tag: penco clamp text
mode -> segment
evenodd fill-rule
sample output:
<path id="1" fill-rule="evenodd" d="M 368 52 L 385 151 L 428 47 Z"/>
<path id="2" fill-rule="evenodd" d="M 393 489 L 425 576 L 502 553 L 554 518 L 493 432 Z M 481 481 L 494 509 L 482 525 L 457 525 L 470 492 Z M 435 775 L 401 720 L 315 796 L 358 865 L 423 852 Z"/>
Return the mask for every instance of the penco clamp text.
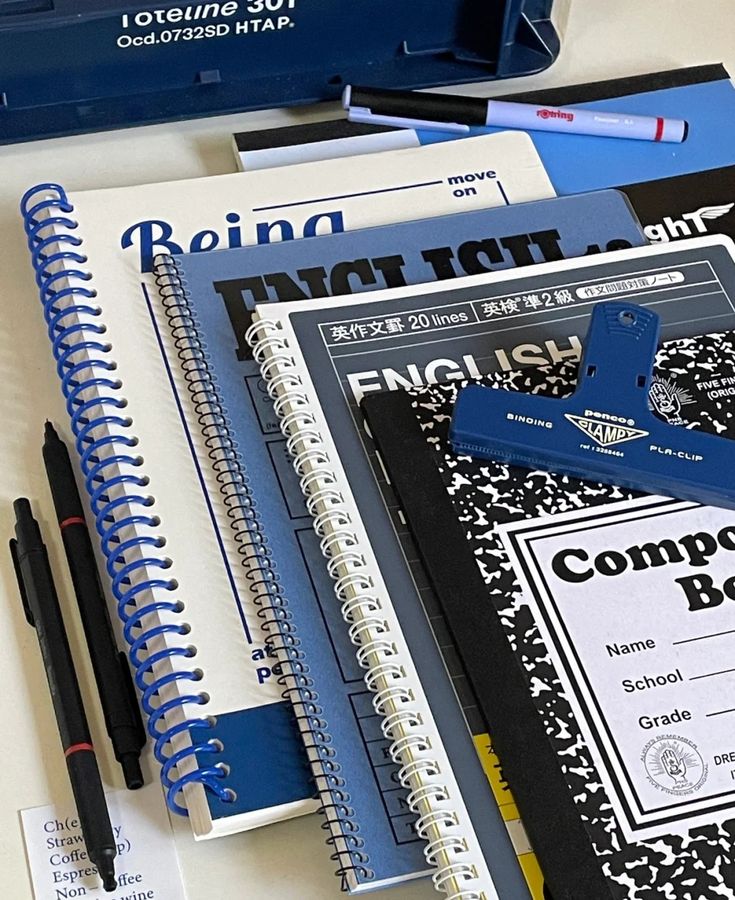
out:
<path id="1" fill-rule="evenodd" d="M 624 302 L 603 302 L 593 310 L 575 392 L 564 400 L 475 385 L 467 386 L 458 395 L 450 430 L 450 439 L 454 452 L 621 486 L 705 504 L 735 508 L 735 447 L 728 439 L 666 423 L 650 412 L 648 397 L 659 333 L 659 317 L 648 309 Z"/>

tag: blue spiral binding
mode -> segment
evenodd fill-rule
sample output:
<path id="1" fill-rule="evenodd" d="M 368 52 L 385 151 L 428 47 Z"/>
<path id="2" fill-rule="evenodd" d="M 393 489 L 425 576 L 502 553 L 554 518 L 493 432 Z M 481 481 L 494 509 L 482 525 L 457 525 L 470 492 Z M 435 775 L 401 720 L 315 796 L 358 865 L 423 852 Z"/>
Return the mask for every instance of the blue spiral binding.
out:
<path id="1" fill-rule="evenodd" d="M 329 833 L 325 843 L 334 851 L 330 857 L 338 866 L 336 873 L 346 891 L 350 873 L 369 879 L 373 877 L 347 789 L 328 731 L 328 726 L 293 623 L 287 600 L 282 590 L 245 469 L 230 431 L 227 415 L 219 397 L 218 385 L 199 337 L 199 329 L 177 260 L 163 253 L 154 259 L 153 272 L 198 426 L 225 508 L 263 630 L 265 644 L 277 654 L 282 669 L 277 682 L 283 690 L 282 696 L 291 704 L 309 755 L 314 780 L 323 800 L 318 811 L 326 817 L 320 826 Z"/>
<path id="2" fill-rule="evenodd" d="M 198 669 L 156 676 L 156 665 L 175 657 L 194 657 L 196 649 L 190 646 L 170 646 L 151 654 L 149 642 L 164 636 L 189 634 L 186 622 L 146 625 L 146 617 L 161 612 L 180 614 L 184 606 L 175 596 L 178 584 L 170 574 L 172 561 L 159 553 L 167 541 L 161 536 L 142 534 L 123 539 L 120 534 L 130 527 L 157 528 L 161 521 L 150 511 L 155 499 L 145 492 L 148 479 L 143 472 L 144 459 L 133 450 L 139 442 L 132 432 L 133 419 L 124 413 L 123 381 L 115 376 L 116 363 L 110 358 L 111 345 L 104 340 L 105 326 L 100 320 L 102 310 L 96 305 L 91 273 L 84 268 L 87 262 L 67 194 L 59 184 L 44 183 L 27 190 L 21 201 L 21 211 L 46 322 L 91 509 L 126 640 L 150 734 L 170 809 L 180 815 L 189 815 L 177 798 L 185 786 L 196 782 L 225 802 L 235 800 L 234 793 L 223 783 L 228 769 L 221 763 L 213 762 L 211 756 L 222 753 L 222 743 L 215 739 L 193 740 L 215 724 L 213 718 L 202 715 L 167 728 L 165 716 L 184 707 L 207 705 L 208 696 L 195 688 L 163 703 L 160 691 L 179 680 L 195 683 L 203 677 Z M 171 599 L 148 600 L 139 605 L 138 597 L 151 591 L 171 593 Z M 191 743 L 176 751 L 171 741 L 188 736 Z M 161 574 L 151 578 L 151 570 Z"/>

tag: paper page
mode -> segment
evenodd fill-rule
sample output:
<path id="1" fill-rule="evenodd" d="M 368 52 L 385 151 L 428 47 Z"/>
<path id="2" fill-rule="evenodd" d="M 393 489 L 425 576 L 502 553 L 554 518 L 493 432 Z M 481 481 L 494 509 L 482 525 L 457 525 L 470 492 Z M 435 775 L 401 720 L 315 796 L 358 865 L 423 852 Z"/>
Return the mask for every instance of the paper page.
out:
<path id="1" fill-rule="evenodd" d="M 59 900 L 63 898 L 92 896 L 105 897 L 111 900 L 186 900 L 173 836 L 159 784 L 152 784 L 138 791 L 121 790 L 107 794 L 107 803 L 117 847 L 115 865 L 118 888 L 109 894 L 103 891 L 96 869 L 87 856 L 75 806 L 71 801 L 60 808 L 52 805 L 21 810 L 21 817 L 35 900 Z"/>

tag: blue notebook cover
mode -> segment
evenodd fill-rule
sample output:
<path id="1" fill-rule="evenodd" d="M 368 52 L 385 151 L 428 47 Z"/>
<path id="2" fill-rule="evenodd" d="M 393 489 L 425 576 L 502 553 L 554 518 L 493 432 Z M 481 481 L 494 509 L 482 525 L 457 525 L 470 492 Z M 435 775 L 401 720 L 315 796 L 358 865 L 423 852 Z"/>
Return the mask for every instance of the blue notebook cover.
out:
<path id="1" fill-rule="evenodd" d="M 427 869 L 404 791 L 396 782 L 397 766 L 392 763 L 359 666 L 333 594 L 333 588 L 271 402 L 244 338 L 255 300 L 323 296 L 333 289 L 361 291 L 389 284 L 412 284 L 473 271 L 507 268 L 517 264 L 575 256 L 614 246 L 640 246 L 646 242 L 624 196 L 614 190 L 597 194 L 544 201 L 282 243 L 202 254 L 186 254 L 175 258 L 197 328 L 198 339 L 205 347 L 242 467 L 247 476 L 299 640 L 320 699 L 335 754 L 360 834 L 371 878 L 358 874 L 359 883 L 372 887 L 410 877 Z M 501 895 L 521 898 L 528 895 L 507 834 L 496 809 L 487 813 L 495 833 L 495 870 Z M 472 725 L 475 735 L 485 730 L 480 724 Z"/>
<path id="2" fill-rule="evenodd" d="M 207 290 L 216 304 L 223 307 L 238 338 L 238 359 L 245 359 L 250 353 L 243 336 L 256 302 L 306 300 L 452 278 L 646 244 L 644 233 L 624 194 L 613 189 L 587 194 L 526 203 L 324 236 L 218 252 L 216 261 L 216 280 L 208 277 L 215 264 L 211 260 L 195 261 L 194 255 L 181 256 L 187 279 L 194 279 L 195 292 Z"/>
<path id="3" fill-rule="evenodd" d="M 580 107 L 604 111 L 687 119 L 690 126 L 688 136 L 681 145 L 539 132 L 532 132 L 533 141 L 558 194 L 568 194 L 671 177 L 733 164 L 735 154 L 735 87 L 729 77 L 723 79 L 624 96 L 569 104 L 570 108 Z M 417 133 L 419 144 L 429 144 L 458 137 L 438 132 L 422 131 Z M 471 128 L 470 135 L 495 133 L 503 128 Z"/>

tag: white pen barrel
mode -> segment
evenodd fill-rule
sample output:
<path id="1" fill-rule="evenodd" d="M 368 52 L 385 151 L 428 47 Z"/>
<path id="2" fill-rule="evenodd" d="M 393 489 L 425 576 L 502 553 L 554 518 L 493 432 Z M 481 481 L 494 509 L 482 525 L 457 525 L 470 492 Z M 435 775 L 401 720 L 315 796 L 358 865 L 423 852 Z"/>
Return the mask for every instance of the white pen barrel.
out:
<path id="1" fill-rule="evenodd" d="M 528 130 L 534 130 L 666 142 L 682 142 L 687 134 L 688 127 L 686 121 L 661 117 L 630 115 L 608 112 L 601 110 L 562 108 L 515 103 L 506 101 L 489 100 L 486 125 Z"/>

